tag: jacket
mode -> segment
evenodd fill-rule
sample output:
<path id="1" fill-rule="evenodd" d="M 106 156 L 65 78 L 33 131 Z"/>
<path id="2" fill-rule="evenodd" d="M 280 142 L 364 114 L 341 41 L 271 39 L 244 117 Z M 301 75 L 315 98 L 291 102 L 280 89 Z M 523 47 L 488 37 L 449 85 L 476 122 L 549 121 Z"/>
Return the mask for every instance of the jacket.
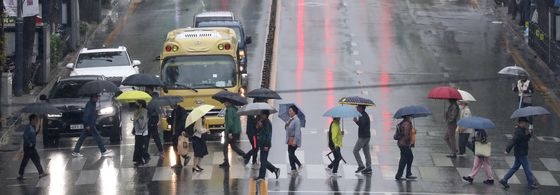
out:
<path id="1" fill-rule="evenodd" d="M 237 113 L 238 109 L 234 106 L 230 106 L 226 108 L 225 121 L 225 128 L 224 133 L 227 134 L 231 133 L 234 134 L 239 134 L 241 131 L 241 127 L 240 118 L 238 114 Z"/>
<path id="2" fill-rule="evenodd" d="M 340 125 L 340 121 L 336 121 L 334 119 L 331 123 L 329 130 L 328 136 L 329 140 L 329 148 L 332 149 L 338 148 L 342 147 L 342 134 Z"/>
<path id="3" fill-rule="evenodd" d="M 411 122 L 408 120 L 403 120 L 400 124 L 399 122 L 399 127 L 398 127 L 402 133 L 403 136 L 397 141 L 397 145 L 400 147 L 409 147 L 415 144 L 415 132 Z"/>
<path id="4" fill-rule="evenodd" d="M 301 146 L 301 138 L 302 134 L 301 129 L 301 125 L 299 117 L 296 115 L 287 122 L 289 122 L 286 127 L 285 129 L 286 131 L 286 143 L 288 143 L 289 136 L 290 137 L 294 137 L 296 145 L 299 147 Z"/>
<path id="5" fill-rule="evenodd" d="M 457 103 L 452 103 L 454 104 L 450 104 L 446 112 L 445 117 L 447 123 L 450 124 L 456 124 L 457 120 L 458 122 L 460 112 L 459 105 L 458 107 Z"/>
<path id="6" fill-rule="evenodd" d="M 528 143 L 531 137 L 532 137 L 532 133 L 526 133 L 526 129 L 525 128 L 517 127 L 516 129 L 513 137 L 510 144 L 507 146 L 506 151 L 509 154 L 512 148 L 514 149 L 514 156 L 518 157 L 523 156 L 527 156 L 528 154 L 529 145 Z"/>
<path id="7" fill-rule="evenodd" d="M 25 128 L 24 130 L 23 137 L 24 147 L 34 147 L 36 144 L 36 133 L 37 133 L 35 128 L 32 124 L 28 124 Z"/>
<path id="8" fill-rule="evenodd" d="M 172 126 L 173 132 L 175 136 L 181 135 L 181 132 L 185 131 L 185 125 L 187 116 L 187 112 L 186 111 L 183 107 L 179 106 L 173 110 L 170 117 L 166 120 L 168 120 L 168 124 L 171 124 Z"/>
<path id="9" fill-rule="evenodd" d="M 133 121 L 134 135 L 138 135 L 147 136 L 148 134 L 148 116 L 147 109 L 143 108 L 139 108 L 139 110 L 135 111 L 133 117 Z"/>
<path id="10" fill-rule="evenodd" d="M 257 142 L 259 147 L 271 147 L 272 130 L 272 126 L 271 123 L 269 119 L 259 121 L 263 124 L 257 127 L 257 132 L 258 140 Z"/>
<path id="11" fill-rule="evenodd" d="M 258 120 L 256 116 L 249 115 L 248 117 L 247 115 L 246 132 L 247 136 L 250 137 L 256 135 L 256 127 Z M 251 139 L 253 138 L 249 138 Z"/>
<path id="12" fill-rule="evenodd" d="M 159 123 L 160 115 L 161 111 L 159 107 L 151 105 L 147 107 L 148 117 L 148 124 L 151 125 L 157 125 Z"/>
<path id="13" fill-rule="evenodd" d="M 96 106 L 96 102 L 88 101 L 84 109 L 84 113 L 82 119 L 82 121 L 85 127 L 91 127 L 96 125 L 97 115 Z"/>
<path id="14" fill-rule="evenodd" d="M 368 114 L 364 111 L 365 112 L 361 112 L 361 117 L 359 117 L 358 121 L 354 122 L 358 125 L 358 137 L 361 138 L 369 138 L 371 137 L 370 130 L 370 119 Z"/>

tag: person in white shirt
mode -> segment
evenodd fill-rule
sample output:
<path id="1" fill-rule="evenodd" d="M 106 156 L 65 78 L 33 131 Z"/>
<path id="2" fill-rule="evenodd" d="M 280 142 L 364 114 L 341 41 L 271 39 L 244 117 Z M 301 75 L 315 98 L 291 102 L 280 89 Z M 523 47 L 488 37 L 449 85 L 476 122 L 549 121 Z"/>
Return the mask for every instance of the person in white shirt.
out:
<path id="1" fill-rule="evenodd" d="M 467 147 L 474 152 L 474 148 L 471 142 L 469 142 L 469 138 L 470 138 L 474 130 L 469 128 L 465 128 L 458 126 L 457 130 L 459 134 L 459 155 L 464 155 Z M 460 113 L 459 119 L 463 119 L 464 118 L 469 117 L 472 115 L 469 107 L 468 102 L 463 101 L 459 101 Z"/>
<path id="2" fill-rule="evenodd" d="M 135 137 L 135 144 L 133 156 L 133 161 L 136 167 L 137 166 L 145 164 L 150 160 L 150 156 L 147 152 L 147 146 L 146 142 L 150 141 L 149 140 L 148 133 L 148 116 L 146 106 L 146 102 L 143 100 L 139 100 L 135 103 L 136 109 L 133 115 L 133 128 L 132 133 Z"/>
<path id="3" fill-rule="evenodd" d="M 203 123 L 204 117 L 195 122 L 194 127 L 193 136 L 189 139 L 191 140 L 194 153 L 193 167 L 192 170 L 194 172 L 200 172 L 204 170 L 200 166 L 200 162 L 203 157 L 208 154 L 206 143 L 204 139 L 203 135 L 209 133 L 208 129 L 204 128 Z"/>

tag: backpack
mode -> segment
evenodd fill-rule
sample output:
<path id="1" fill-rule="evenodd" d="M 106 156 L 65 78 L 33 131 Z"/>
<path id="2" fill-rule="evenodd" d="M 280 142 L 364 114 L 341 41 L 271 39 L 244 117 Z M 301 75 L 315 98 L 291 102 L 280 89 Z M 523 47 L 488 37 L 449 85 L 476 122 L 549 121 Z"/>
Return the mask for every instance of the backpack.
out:
<path id="1" fill-rule="evenodd" d="M 404 138 L 404 133 L 402 132 L 402 128 L 400 128 L 402 123 L 401 121 L 398 125 L 397 123 L 396 130 L 394 136 L 393 135 L 394 140 L 400 140 L 403 136 Z"/>

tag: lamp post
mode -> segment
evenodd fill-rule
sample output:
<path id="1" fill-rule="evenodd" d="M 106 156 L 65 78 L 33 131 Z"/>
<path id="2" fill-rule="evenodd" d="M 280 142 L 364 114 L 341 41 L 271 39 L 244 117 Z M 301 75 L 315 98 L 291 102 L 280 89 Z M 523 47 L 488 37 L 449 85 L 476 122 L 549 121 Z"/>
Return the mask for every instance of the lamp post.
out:
<path id="1" fill-rule="evenodd" d="M 25 66 L 23 64 L 23 19 L 22 15 L 23 9 L 23 0 L 17 0 L 17 16 L 15 24 L 16 30 L 16 45 L 15 43 L 16 51 L 15 56 L 16 58 L 15 63 L 16 63 L 14 83 L 15 83 L 15 90 L 14 95 L 17 97 L 21 96 L 23 92 L 23 75 Z"/>

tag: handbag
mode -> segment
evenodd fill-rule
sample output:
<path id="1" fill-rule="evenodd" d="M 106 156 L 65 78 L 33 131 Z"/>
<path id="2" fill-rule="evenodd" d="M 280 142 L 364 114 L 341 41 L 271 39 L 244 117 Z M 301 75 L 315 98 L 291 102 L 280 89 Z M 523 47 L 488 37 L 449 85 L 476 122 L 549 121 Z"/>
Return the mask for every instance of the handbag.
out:
<path id="1" fill-rule="evenodd" d="M 475 155 L 477 156 L 486 157 L 490 157 L 491 153 L 491 143 L 489 142 L 486 143 L 482 143 L 478 141 L 476 141 L 475 144 Z"/>
<path id="2" fill-rule="evenodd" d="M 182 156 L 184 156 L 188 154 L 188 138 L 184 136 L 179 136 L 178 140 L 177 149 L 177 153 Z"/>

